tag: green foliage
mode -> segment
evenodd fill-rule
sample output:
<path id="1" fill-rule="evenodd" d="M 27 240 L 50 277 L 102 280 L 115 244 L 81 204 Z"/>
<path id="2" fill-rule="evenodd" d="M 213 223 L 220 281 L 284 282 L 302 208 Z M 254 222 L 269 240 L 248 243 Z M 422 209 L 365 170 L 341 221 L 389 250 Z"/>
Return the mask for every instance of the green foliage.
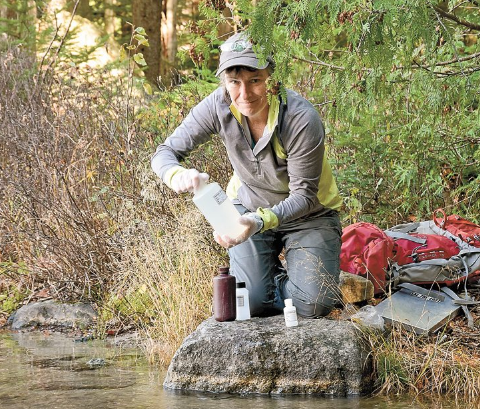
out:
<path id="1" fill-rule="evenodd" d="M 147 131 L 152 132 L 155 136 L 155 143 L 160 144 L 175 129 L 193 106 L 199 102 L 217 87 L 218 83 L 212 82 L 198 81 L 195 77 L 178 86 L 170 90 L 165 89 L 156 92 L 149 105 L 140 110 L 138 117 Z"/>
<path id="2" fill-rule="evenodd" d="M 122 296 L 118 294 L 112 294 L 109 300 L 103 305 L 103 320 L 106 321 L 114 316 L 108 311 L 114 311 L 121 316 L 127 317 L 138 324 L 142 323 L 146 324 L 152 320 L 153 320 L 155 312 L 153 308 L 154 306 L 154 301 L 151 294 L 147 291 L 147 286 L 144 284 L 137 287 L 128 287 L 128 293 Z"/>
<path id="3" fill-rule="evenodd" d="M 31 49 L 35 48 L 36 35 L 35 22 L 35 4 L 27 0 L 19 0 L 14 2 L 5 0 L 0 0 L 0 8 L 4 8 L 6 10 L 7 18 L 0 18 L 0 36 L 3 32 L 8 35 L 12 45 L 16 45 L 20 44 L 25 47 Z M 0 51 L 2 51 L 3 45 L 7 43 L 2 39 L 0 42 Z M 11 16 L 15 16 L 15 18 L 8 18 Z"/>
<path id="4" fill-rule="evenodd" d="M 17 263 L 9 261 L 0 262 L 0 315 L 3 314 L 8 315 L 17 310 L 22 301 L 26 298 L 28 291 L 24 286 L 24 282 L 28 277 L 28 271 L 24 263 Z"/>
<path id="5" fill-rule="evenodd" d="M 327 128 L 331 159 L 337 171 L 337 179 L 346 201 L 346 223 L 359 218 L 385 224 L 402 222 L 408 219 L 429 217 L 436 207 L 446 207 L 449 212 L 458 212 L 477 221 L 480 210 L 478 179 L 480 173 L 479 150 L 480 113 L 478 108 L 480 69 L 476 56 L 480 49 L 478 38 L 480 19 L 479 6 L 456 1 L 436 4 L 417 0 L 354 1 L 332 0 L 274 0 L 257 2 L 254 7 L 249 0 L 239 0 L 238 17 L 263 55 L 273 54 L 276 61 L 275 78 L 302 93 L 318 107 Z"/>
<path id="6" fill-rule="evenodd" d="M 402 364 L 401 354 L 390 351 L 390 353 L 382 353 L 377 356 L 377 365 L 378 377 L 377 379 L 378 385 L 384 385 L 389 383 L 394 384 L 398 387 L 403 384 L 407 384 L 408 380 Z"/>

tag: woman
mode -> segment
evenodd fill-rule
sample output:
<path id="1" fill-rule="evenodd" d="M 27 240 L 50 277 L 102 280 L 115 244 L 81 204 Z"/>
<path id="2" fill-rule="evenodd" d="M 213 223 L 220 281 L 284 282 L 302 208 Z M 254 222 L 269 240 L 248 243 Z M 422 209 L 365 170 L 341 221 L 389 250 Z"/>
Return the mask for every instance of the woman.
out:
<path id="1" fill-rule="evenodd" d="M 214 231 L 214 238 L 219 244 L 228 249 L 232 274 L 240 281 L 244 281 L 249 292 L 251 313 L 255 316 L 276 314 L 284 308 L 283 300 L 291 297 L 299 315 L 312 318 L 328 315 L 338 298 L 339 257 L 341 244 L 341 227 L 338 214 L 342 201 L 325 154 L 323 124 L 315 108 L 295 91 L 286 90 L 286 99 L 273 95 L 268 99 L 267 81 L 274 69 L 273 61 L 269 58 L 262 64 L 244 33 L 238 33 L 222 44 L 218 72 L 222 86 L 194 107 L 178 128 L 158 148 L 152 159 L 152 168 L 166 184 L 178 193 L 194 191 L 201 183 L 208 180 L 208 175 L 195 169 L 185 169 L 179 164 L 192 150 L 209 139 L 212 134 L 218 134 L 224 142 L 234 173 L 227 188 L 227 194 L 242 215 L 239 220 L 246 227 L 245 233 L 238 237 L 221 236 Z M 284 264 L 278 259 L 283 250 Z"/>

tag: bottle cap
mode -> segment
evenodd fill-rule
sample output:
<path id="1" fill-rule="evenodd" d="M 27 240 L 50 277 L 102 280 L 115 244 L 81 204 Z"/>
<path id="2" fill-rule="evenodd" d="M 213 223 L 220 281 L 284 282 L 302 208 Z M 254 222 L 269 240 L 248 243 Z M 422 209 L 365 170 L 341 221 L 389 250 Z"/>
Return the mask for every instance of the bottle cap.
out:
<path id="1" fill-rule="evenodd" d="M 284 302 L 286 307 L 292 307 L 293 305 L 293 300 L 291 299 L 285 299 Z"/>
<path id="2" fill-rule="evenodd" d="M 229 274 L 229 266 L 221 266 L 220 268 L 219 266 L 218 273 L 221 274 Z"/>
<path id="3" fill-rule="evenodd" d="M 236 288 L 246 288 L 246 286 L 245 282 L 237 282 L 236 284 Z"/>

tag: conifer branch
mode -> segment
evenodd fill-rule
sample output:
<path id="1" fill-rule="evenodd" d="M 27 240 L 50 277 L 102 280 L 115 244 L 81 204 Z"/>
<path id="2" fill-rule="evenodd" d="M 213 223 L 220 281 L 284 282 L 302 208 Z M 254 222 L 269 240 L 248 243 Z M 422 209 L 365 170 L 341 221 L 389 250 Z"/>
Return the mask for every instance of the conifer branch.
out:
<path id="1" fill-rule="evenodd" d="M 408 67 L 404 66 L 396 66 L 395 69 L 401 69 L 399 70 L 410 69 L 423 69 L 427 70 L 432 73 L 439 75 L 457 75 L 457 73 L 450 73 L 434 71 L 429 69 L 440 66 L 445 66 L 474 59 L 480 57 L 480 52 L 464 57 L 460 58 L 456 58 L 446 61 L 430 64 L 422 64 L 414 60 L 414 64 Z M 328 68 L 341 71 L 345 71 L 345 67 L 329 64 L 323 61 L 319 60 L 311 60 L 303 58 L 298 57 L 294 57 L 296 60 L 308 63 L 313 65 L 317 65 L 324 66 Z M 467 74 L 468 73 L 479 71 L 477 67 L 472 67 L 464 70 Z M 370 72 L 372 69 L 364 68 L 360 71 L 365 71 Z"/>
<path id="2" fill-rule="evenodd" d="M 399 69 L 404 69 L 408 68 L 419 69 L 417 68 L 427 69 L 440 66 L 445 66 L 453 64 L 470 60 L 480 57 L 480 52 L 474 54 L 460 58 L 454 58 L 450 60 L 431 64 L 421 64 L 418 62 L 414 60 L 414 65 L 410 67 L 401 66 L 397 66 L 394 68 Z"/>
<path id="3" fill-rule="evenodd" d="M 464 20 L 451 13 L 449 13 L 445 11 L 439 7 L 433 5 L 432 8 L 438 13 L 444 17 L 457 23 L 464 26 L 474 30 L 479 30 L 480 32 L 480 25 Z"/>
<path id="4" fill-rule="evenodd" d="M 414 60 L 415 65 L 410 68 L 412 68 L 423 69 L 427 71 L 432 74 L 436 75 L 438 77 L 446 77 L 459 75 L 466 74 L 470 74 L 475 72 L 480 71 L 480 66 L 466 68 L 459 71 L 449 71 L 445 72 L 432 70 L 430 68 L 434 67 L 441 64 L 427 65 L 422 65 L 415 61 Z M 399 68 L 405 68 L 403 67 L 396 67 Z"/>
<path id="5" fill-rule="evenodd" d="M 422 67 L 429 68 L 427 67 L 439 66 L 443 66 L 453 64 L 458 62 L 462 62 L 477 58 L 478 57 L 480 57 L 480 52 L 474 54 L 472 54 L 468 56 L 460 58 L 455 58 L 448 61 L 440 62 L 433 64 L 425 66 L 425 65 Z"/>
<path id="6" fill-rule="evenodd" d="M 469 74 L 480 71 L 480 66 L 476 66 L 478 67 L 472 67 L 464 69 L 461 71 L 444 72 L 432 71 L 432 73 L 438 76 L 446 77 L 451 76 L 461 75 L 465 74 Z"/>
<path id="7" fill-rule="evenodd" d="M 320 60 L 317 60 L 315 61 L 293 56 L 295 57 L 292 57 L 296 59 L 296 60 L 304 62 L 315 65 L 325 66 L 325 67 L 337 70 L 344 71 L 345 69 L 344 67 L 338 66 L 331 64 L 329 64 Z"/>

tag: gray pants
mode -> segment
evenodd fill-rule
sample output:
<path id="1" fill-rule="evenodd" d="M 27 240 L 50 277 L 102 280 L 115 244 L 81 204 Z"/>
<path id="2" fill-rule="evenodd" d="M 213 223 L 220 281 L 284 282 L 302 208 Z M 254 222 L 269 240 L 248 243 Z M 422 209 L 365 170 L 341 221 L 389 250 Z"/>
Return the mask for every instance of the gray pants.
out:
<path id="1" fill-rule="evenodd" d="M 314 318 L 327 315 L 340 298 L 338 288 L 339 270 L 339 260 L 341 245 L 341 226 L 338 214 L 335 210 L 320 216 L 309 216 L 279 229 L 274 229 L 255 234 L 249 240 L 234 247 L 229 250 L 231 273 L 236 276 L 237 282 L 244 281 L 249 292 L 250 307 L 253 316 L 276 315 L 284 309 L 284 299 L 292 298 L 298 314 L 303 317 Z M 279 258 L 284 249 L 284 261 L 283 265 Z M 241 207 L 241 214 L 246 210 Z"/>

